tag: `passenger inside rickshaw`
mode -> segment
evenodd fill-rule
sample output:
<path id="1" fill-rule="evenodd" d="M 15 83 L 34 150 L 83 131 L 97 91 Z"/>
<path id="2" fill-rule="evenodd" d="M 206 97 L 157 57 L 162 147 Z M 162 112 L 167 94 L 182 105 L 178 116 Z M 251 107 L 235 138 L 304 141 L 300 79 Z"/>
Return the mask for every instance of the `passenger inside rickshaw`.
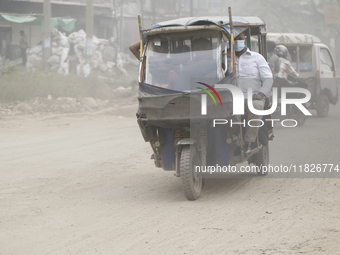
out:
<path id="1" fill-rule="evenodd" d="M 169 88 L 170 83 L 169 76 L 169 71 L 170 71 L 172 67 L 170 62 L 167 56 L 169 47 L 168 42 L 165 40 L 161 41 L 160 39 L 152 41 L 151 45 L 153 54 L 150 56 L 148 60 L 150 73 L 152 77 L 152 83 L 153 85 L 165 88 Z"/>
<path id="2" fill-rule="evenodd" d="M 145 83 L 169 89 L 180 91 L 186 91 L 190 90 L 190 80 L 193 78 L 217 78 L 217 56 L 217 44 L 218 34 L 214 32 L 214 36 L 203 36 L 196 38 L 189 35 L 178 35 L 174 38 L 164 36 L 160 42 L 155 44 L 156 40 L 151 40 L 147 47 L 147 52 L 145 78 Z M 157 47 L 160 43 L 161 48 Z"/>
<path id="3" fill-rule="evenodd" d="M 208 38 L 201 37 L 193 40 L 192 45 L 192 50 L 193 54 L 192 58 L 188 63 L 183 69 L 183 72 L 185 75 L 189 75 L 189 79 L 194 77 L 195 78 L 216 78 L 217 74 L 216 69 L 216 62 L 214 58 L 212 47 L 212 43 Z"/>

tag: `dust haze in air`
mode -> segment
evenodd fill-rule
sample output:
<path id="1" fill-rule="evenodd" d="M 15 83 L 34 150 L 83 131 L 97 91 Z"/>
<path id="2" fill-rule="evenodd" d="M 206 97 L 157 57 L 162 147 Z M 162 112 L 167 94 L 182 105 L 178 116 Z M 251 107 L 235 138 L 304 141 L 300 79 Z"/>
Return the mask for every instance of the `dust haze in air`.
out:
<path id="1" fill-rule="evenodd" d="M 178 0 L 174 1 L 162 0 L 144 0 L 140 1 L 120 1 L 125 5 L 121 10 L 126 13 L 138 12 L 142 15 L 143 23 L 143 28 L 146 29 L 152 24 L 162 21 L 184 17 L 197 16 L 213 16 L 228 15 L 228 7 L 231 7 L 232 14 L 236 16 L 257 16 L 263 19 L 267 25 L 267 32 L 280 33 L 304 33 L 314 35 L 318 37 L 327 45 L 328 45 L 333 53 L 337 63 L 340 63 L 340 56 L 332 46 L 337 44 L 340 40 L 338 32 L 339 28 L 338 24 L 330 24 L 326 22 L 325 9 L 329 3 L 327 1 L 313 0 L 240 0 L 236 1 L 214 0 Z M 125 31 L 124 36 L 130 39 L 129 31 Z M 335 43 L 332 45 L 332 39 Z"/>

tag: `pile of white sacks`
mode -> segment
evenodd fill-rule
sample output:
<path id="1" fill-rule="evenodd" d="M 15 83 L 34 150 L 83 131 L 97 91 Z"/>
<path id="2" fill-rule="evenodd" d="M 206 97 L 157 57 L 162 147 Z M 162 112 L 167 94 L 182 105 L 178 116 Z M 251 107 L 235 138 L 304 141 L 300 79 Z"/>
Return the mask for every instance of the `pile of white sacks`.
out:
<path id="1" fill-rule="evenodd" d="M 72 33 L 67 37 L 62 33 L 56 29 L 52 29 L 52 55 L 48 60 L 49 67 L 51 71 L 56 71 L 61 74 L 67 75 L 69 72 L 69 63 L 68 56 L 70 49 L 70 45 L 74 45 L 75 52 L 78 57 L 77 66 L 77 74 L 87 77 L 92 70 L 98 70 L 102 72 L 112 72 L 112 71 L 116 64 L 113 62 L 115 57 L 115 50 L 113 46 L 114 41 L 112 37 L 110 40 L 103 39 L 99 39 L 93 35 L 93 55 L 91 63 L 86 63 L 85 55 L 86 49 L 86 33 L 82 30 Z M 40 65 L 42 60 L 42 45 L 40 44 L 30 49 L 26 67 L 29 68 L 34 68 Z M 117 59 L 117 68 L 121 70 L 124 74 L 123 62 L 119 53 Z"/>

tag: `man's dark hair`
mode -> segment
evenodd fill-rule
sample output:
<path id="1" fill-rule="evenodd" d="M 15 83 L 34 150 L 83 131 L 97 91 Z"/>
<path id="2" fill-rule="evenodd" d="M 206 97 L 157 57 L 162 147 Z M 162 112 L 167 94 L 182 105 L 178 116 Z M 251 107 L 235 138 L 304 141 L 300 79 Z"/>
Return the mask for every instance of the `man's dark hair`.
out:
<path id="1" fill-rule="evenodd" d="M 269 52 L 269 53 L 274 51 L 275 47 L 276 47 L 276 43 L 273 41 L 267 41 L 267 52 Z"/>
<path id="2" fill-rule="evenodd" d="M 199 38 L 194 40 L 193 43 L 193 47 L 192 45 L 193 50 L 202 49 L 207 50 L 211 50 L 212 48 L 212 46 L 210 40 L 206 38 L 202 37 Z"/>

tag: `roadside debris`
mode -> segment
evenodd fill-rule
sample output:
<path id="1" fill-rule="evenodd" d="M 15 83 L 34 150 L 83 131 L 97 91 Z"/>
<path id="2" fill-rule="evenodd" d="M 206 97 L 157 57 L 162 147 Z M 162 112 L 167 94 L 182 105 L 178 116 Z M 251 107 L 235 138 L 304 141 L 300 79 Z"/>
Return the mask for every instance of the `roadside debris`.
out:
<path id="1" fill-rule="evenodd" d="M 123 75 L 128 76 L 128 72 L 125 70 L 124 65 L 125 60 L 123 53 L 117 53 L 117 63 L 115 63 L 116 56 L 115 39 L 111 38 L 108 40 L 104 39 L 100 39 L 93 35 L 93 55 L 90 64 L 86 62 L 86 34 L 83 29 L 72 33 L 67 37 L 55 28 L 52 31 L 52 56 L 46 61 L 48 62 L 50 71 L 55 71 L 61 74 L 67 75 L 69 71 L 74 72 L 81 76 L 87 77 L 91 72 L 96 71 L 100 72 L 102 76 L 104 72 L 109 74 L 113 72 L 114 68 L 117 68 Z M 41 64 L 42 58 L 42 45 L 40 44 L 31 49 L 28 53 L 28 59 L 26 68 L 31 69 L 35 69 Z"/>
<path id="2" fill-rule="evenodd" d="M 70 97 L 59 97 L 55 99 L 51 98 L 51 99 L 45 98 L 47 99 L 36 98 L 32 100 L 24 102 L 0 103 L 0 115 L 22 115 L 40 113 L 73 113 L 100 110 L 105 108 L 112 107 L 116 105 L 108 100 L 95 99 L 91 97 L 81 98 L 78 99 Z"/>

